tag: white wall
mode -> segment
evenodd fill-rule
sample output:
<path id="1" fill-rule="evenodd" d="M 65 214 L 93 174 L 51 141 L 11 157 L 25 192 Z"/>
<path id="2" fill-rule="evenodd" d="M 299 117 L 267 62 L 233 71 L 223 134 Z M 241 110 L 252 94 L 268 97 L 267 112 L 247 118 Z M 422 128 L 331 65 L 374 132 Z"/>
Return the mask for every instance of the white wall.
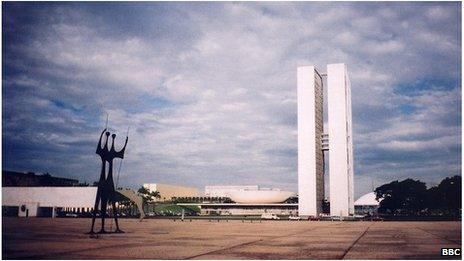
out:
<path id="1" fill-rule="evenodd" d="M 345 64 L 331 64 L 327 66 L 328 100 L 329 153 L 330 197 L 330 209 L 331 215 L 341 216 L 347 216 L 354 213 L 353 196 L 354 198 L 353 187 L 353 162 L 352 139 L 351 102 L 351 92 Z"/>
<path id="2" fill-rule="evenodd" d="M 84 207 L 93 208 L 95 203 L 97 187 L 2 187 L 2 206 L 20 206 L 24 204 L 33 204 L 37 203 L 39 207 L 73 207 L 80 208 Z"/>

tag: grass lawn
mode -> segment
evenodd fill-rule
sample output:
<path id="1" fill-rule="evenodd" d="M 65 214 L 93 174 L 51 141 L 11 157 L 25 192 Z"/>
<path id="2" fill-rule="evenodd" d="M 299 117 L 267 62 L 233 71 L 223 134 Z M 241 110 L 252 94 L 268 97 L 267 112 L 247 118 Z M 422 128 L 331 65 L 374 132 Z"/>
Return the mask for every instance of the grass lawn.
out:
<path id="1" fill-rule="evenodd" d="M 177 214 L 181 214 L 183 209 L 184 209 L 186 215 L 191 215 L 195 213 L 200 213 L 200 208 L 196 206 L 180 206 L 173 204 L 158 204 L 157 206 L 156 204 L 154 211 L 157 215 L 168 214 L 176 215 Z"/>

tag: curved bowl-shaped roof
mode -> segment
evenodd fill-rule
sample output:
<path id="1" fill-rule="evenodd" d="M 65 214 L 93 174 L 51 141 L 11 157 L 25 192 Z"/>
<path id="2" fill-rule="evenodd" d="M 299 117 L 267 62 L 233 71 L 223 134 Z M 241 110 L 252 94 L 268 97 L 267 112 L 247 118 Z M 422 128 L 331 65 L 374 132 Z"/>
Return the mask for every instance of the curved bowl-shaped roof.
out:
<path id="1" fill-rule="evenodd" d="M 377 206 L 379 205 L 379 201 L 376 200 L 376 195 L 373 191 L 362 196 L 357 200 L 354 203 L 355 206 Z"/>
<path id="2" fill-rule="evenodd" d="M 294 193 L 289 191 L 271 190 L 239 190 L 235 191 L 230 191 L 230 198 L 237 203 L 256 204 L 263 204 L 282 203 L 290 197 L 295 195 Z"/>

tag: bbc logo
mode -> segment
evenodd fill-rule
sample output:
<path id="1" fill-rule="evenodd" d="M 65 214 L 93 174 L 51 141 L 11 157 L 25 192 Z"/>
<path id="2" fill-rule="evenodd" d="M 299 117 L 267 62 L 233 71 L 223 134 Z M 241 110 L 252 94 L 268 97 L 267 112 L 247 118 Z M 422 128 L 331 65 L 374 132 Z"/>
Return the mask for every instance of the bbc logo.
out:
<path id="1" fill-rule="evenodd" d="M 461 249 L 459 248 L 441 248 L 441 256 L 461 256 Z"/>

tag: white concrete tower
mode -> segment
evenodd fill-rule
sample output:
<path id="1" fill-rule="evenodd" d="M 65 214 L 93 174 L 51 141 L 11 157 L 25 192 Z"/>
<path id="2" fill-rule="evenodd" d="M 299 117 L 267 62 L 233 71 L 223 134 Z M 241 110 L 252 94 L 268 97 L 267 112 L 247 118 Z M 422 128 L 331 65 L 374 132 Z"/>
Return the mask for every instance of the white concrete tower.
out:
<path id="1" fill-rule="evenodd" d="M 303 67 L 298 67 L 297 74 L 298 119 L 298 185 L 299 207 L 298 205 L 299 216 L 306 217 L 320 214 L 324 193 L 323 152 L 322 151 L 321 137 L 323 130 L 323 102 L 322 79 L 321 75 L 315 70 L 314 66 L 305 66 Z"/>
<path id="2" fill-rule="evenodd" d="M 352 129 L 351 100 L 351 95 L 350 82 L 347 73 L 346 64 L 330 64 L 327 66 L 328 104 L 329 152 L 330 214 L 333 216 L 347 216 L 354 213 L 353 165 L 353 152 Z"/>

